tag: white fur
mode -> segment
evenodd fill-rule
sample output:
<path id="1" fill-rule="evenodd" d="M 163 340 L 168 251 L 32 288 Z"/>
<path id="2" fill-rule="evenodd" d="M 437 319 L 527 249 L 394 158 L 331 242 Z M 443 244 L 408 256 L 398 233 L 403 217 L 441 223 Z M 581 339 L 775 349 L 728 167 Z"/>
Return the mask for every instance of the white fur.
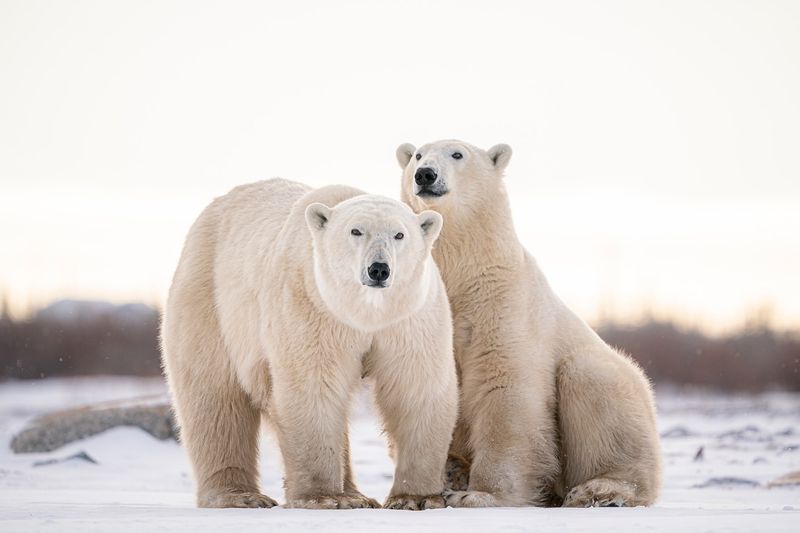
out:
<path id="1" fill-rule="evenodd" d="M 525 251 L 515 233 L 502 176 L 512 154 L 509 145 L 497 145 L 486 151 L 453 139 L 427 144 L 418 149 L 408 143 L 397 148 L 397 159 L 403 169 L 402 197 L 416 212 L 431 208 L 443 214 L 445 225 L 433 253 L 446 285 L 453 313 L 455 354 L 461 387 L 461 414 L 454 436 L 448 468 L 450 480 L 468 480 L 447 496 L 450 506 L 521 505 L 648 505 L 654 503 L 660 489 L 661 461 L 653 398 L 648 380 L 632 360 L 607 345 L 554 294 L 532 256 Z M 413 177 L 421 167 L 433 168 L 438 176 L 434 187 L 442 196 L 420 196 L 421 189 Z M 463 156 L 454 160 L 455 151 Z"/>
<path id="2" fill-rule="evenodd" d="M 429 252 L 441 228 L 441 217 L 435 213 L 415 214 L 404 204 L 338 185 L 315 190 L 296 183 L 277 179 L 240 186 L 207 207 L 190 230 L 169 294 L 162 332 L 165 366 L 181 430 L 181 439 L 191 458 L 197 481 L 197 501 L 203 507 L 272 506 L 275 501 L 259 493 L 256 456 L 259 421 L 263 418 L 277 433 L 285 467 L 287 506 L 317 508 L 375 507 L 378 503 L 357 491 L 351 468 L 346 424 L 352 393 L 364 374 L 372 381 L 397 466 L 395 482 L 386 505 L 395 508 L 441 507 L 445 459 L 457 412 L 457 385 L 452 350 L 452 326 L 445 289 Z M 375 259 L 388 263 L 392 273 L 385 288 L 365 287 L 364 271 Z M 353 227 L 363 232 L 357 237 L 350 234 Z"/>

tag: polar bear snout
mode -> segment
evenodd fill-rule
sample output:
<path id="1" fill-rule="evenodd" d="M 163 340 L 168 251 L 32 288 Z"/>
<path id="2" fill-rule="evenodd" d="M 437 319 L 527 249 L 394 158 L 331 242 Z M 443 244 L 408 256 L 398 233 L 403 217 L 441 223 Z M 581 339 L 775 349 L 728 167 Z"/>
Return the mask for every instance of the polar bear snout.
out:
<path id="1" fill-rule="evenodd" d="M 391 271 L 386 263 L 378 263 L 376 262 L 371 264 L 367 270 L 367 274 L 371 280 L 377 283 L 369 285 L 372 287 L 378 287 L 382 288 L 386 286 L 384 283 L 389 277 Z"/>
<path id="2" fill-rule="evenodd" d="M 439 175 L 435 169 L 429 166 L 425 166 L 417 169 L 414 175 L 415 187 L 415 192 L 418 196 L 427 197 L 439 197 L 449 192 L 444 184 L 444 180 L 439 178 Z"/>
<path id="3" fill-rule="evenodd" d="M 437 173 L 433 168 L 427 167 L 422 167 L 416 170 L 415 177 L 415 181 L 418 185 L 422 187 L 426 187 L 432 185 L 436 181 L 437 177 Z"/>

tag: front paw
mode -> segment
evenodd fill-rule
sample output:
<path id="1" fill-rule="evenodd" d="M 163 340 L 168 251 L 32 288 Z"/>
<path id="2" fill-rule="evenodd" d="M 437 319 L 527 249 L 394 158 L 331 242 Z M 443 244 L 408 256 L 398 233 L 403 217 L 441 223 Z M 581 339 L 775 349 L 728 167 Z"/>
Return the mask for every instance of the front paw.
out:
<path id="1" fill-rule="evenodd" d="M 386 509 L 407 510 L 422 510 L 444 508 L 445 504 L 444 498 L 439 494 L 422 496 L 418 495 L 399 495 L 389 496 L 385 502 L 383 507 Z"/>
<path id="2" fill-rule="evenodd" d="M 487 492 L 475 491 L 445 491 L 444 498 L 448 507 L 494 507 L 499 505 L 495 496 Z"/>
<path id="3" fill-rule="evenodd" d="M 341 494 L 308 496 L 289 499 L 286 504 L 285 508 L 320 509 L 350 509 L 373 508 L 381 508 L 380 504 L 375 500 L 358 493 Z"/>

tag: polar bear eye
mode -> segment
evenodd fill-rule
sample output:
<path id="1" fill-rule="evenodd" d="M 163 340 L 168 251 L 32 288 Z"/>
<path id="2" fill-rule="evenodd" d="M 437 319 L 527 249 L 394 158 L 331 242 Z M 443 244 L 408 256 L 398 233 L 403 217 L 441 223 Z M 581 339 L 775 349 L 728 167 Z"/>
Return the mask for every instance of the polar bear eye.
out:
<path id="1" fill-rule="evenodd" d="M 402 232 L 398 232 L 394 237 L 396 240 L 400 240 L 404 238 L 404 234 Z"/>
<path id="2" fill-rule="evenodd" d="M 464 156 L 459 152 L 454 152 L 451 157 L 457 160 L 462 158 Z"/>
<path id="3" fill-rule="evenodd" d="M 415 160 L 420 160 L 421 158 L 421 154 L 417 153 L 415 157 L 417 159 Z"/>
<path id="4" fill-rule="evenodd" d="M 354 229 L 351 230 L 351 234 L 354 236 L 361 236 L 362 234 L 363 233 L 359 230 L 354 228 Z"/>

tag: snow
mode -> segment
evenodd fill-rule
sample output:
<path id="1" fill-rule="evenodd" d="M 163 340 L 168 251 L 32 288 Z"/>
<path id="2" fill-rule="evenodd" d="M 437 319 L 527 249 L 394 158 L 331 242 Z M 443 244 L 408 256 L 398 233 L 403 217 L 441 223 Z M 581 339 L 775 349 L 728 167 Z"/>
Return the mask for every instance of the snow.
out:
<path id="1" fill-rule="evenodd" d="M 251 529 L 290 531 L 409 531 L 420 532 L 549 531 L 722 531 L 800 531 L 800 487 L 767 488 L 768 481 L 800 468 L 800 395 L 781 393 L 734 397 L 700 392 L 659 391 L 659 420 L 665 459 L 665 483 L 661 499 L 653 508 L 553 509 L 446 509 L 420 512 L 377 510 L 321 511 L 280 509 L 195 509 L 190 464 L 178 443 L 157 440 L 137 428 L 117 428 L 46 454 L 14 455 L 7 446 L 12 435 L 36 414 L 91 402 L 124 400 L 137 395 L 164 395 L 162 380 L 122 378 L 83 378 L 1 383 L 0 394 L 0 532 L 49 531 L 241 531 Z M 385 497 L 392 483 L 392 468 L 378 424 L 366 398 L 359 398 L 351 425 L 354 461 L 361 491 L 380 500 Z M 262 483 L 266 494 L 283 501 L 279 454 L 272 438 L 266 434 L 262 446 Z M 41 461 L 66 459 L 84 452 L 98 464 L 77 458 L 34 467 Z M 694 460 L 702 446 L 702 460 Z"/>

